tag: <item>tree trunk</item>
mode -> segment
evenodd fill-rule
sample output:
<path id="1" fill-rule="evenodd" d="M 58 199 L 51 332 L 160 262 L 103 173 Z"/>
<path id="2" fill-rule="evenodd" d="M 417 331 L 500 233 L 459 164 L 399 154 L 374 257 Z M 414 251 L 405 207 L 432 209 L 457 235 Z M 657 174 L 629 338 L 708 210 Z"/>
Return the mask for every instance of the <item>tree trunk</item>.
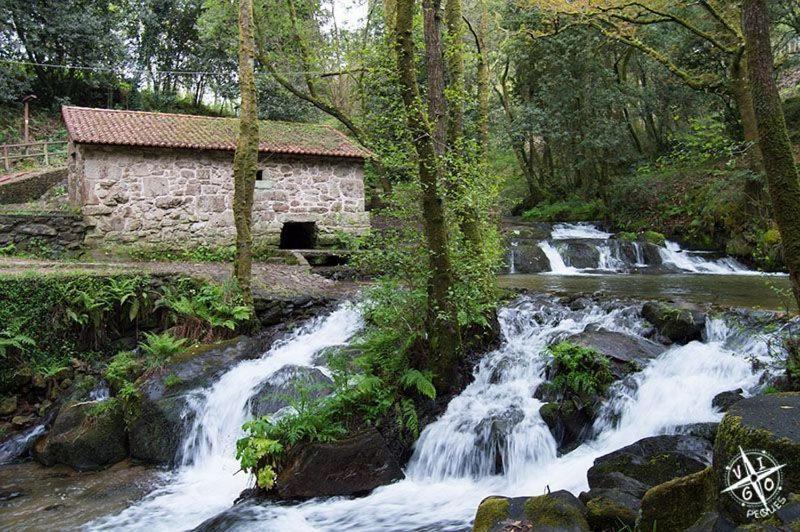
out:
<path id="1" fill-rule="evenodd" d="M 759 142 L 759 132 L 755 114 L 753 98 L 748 77 L 747 61 L 744 57 L 738 56 L 732 60 L 730 68 L 730 90 L 737 107 L 742 125 L 744 140 L 750 146 L 748 152 L 748 165 L 754 173 L 760 173 L 763 169 L 762 157 Z"/>
<path id="2" fill-rule="evenodd" d="M 749 76 L 763 162 L 776 221 L 781 237 L 785 262 L 788 266 L 792 289 L 800 309 L 800 182 L 786 125 L 779 93 L 774 78 L 774 62 L 771 49 L 769 15 L 764 0 L 744 0 L 742 12 L 743 29 L 745 36 Z"/>
<path id="3" fill-rule="evenodd" d="M 252 306 L 253 302 L 251 284 L 252 256 L 252 235 L 251 231 L 253 200 L 258 157 L 259 129 L 254 73 L 253 0 L 239 0 L 239 78 L 241 97 L 240 124 L 233 164 L 234 192 L 233 211 L 236 230 L 236 251 L 234 263 L 234 274 L 241 290 L 246 304 Z"/>
<path id="4" fill-rule="evenodd" d="M 478 56 L 477 75 L 478 117 L 478 121 L 479 141 L 481 145 L 481 152 L 484 157 L 488 157 L 489 143 L 489 124 L 490 102 L 490 80 L 488 50 L 486 43 L 486 37 L 488 33 L 488 16 L 487 0 L 479 0 L 479 19 L 477 35 Z"/>
<path id="5" fill-rule="evenodd" d="M 412 34 L 414 7 L 414 0 L 396 0 L 396 23 L 395 27 L 398 79 L 406 113 L 406 120 L 418 159 L 418 169 L 422 195 L 423 226 L 427 245 L 429 267 L 426 330 L 428 338 L 428 356 L 432 358 L 431 365 L 437 376 L 437 383 L 446 389 L 451 382 L 456 363 L 456 356 L 461 346 L 454 306 L 450 299 L 450 291 L 453 285 L 453 276 L 448 249 L 448 237 L 442 197 L 438 188 L 438 162 L 431 133 L 431 127 L 424 112 L 417 83 L 414 62 L 414 43 Z"/>
<path id="6" fill-rule="evenodd" d="M 447 30 L 447 37 L 445 58 L 447 66 L 448 82 L 448 122 L 447 126 L 448 140 L 451 149 L 456 147 L 463 134 L 464 67 L 463 20 L 463 13 L 461 0 L 446 0 L 444 17 Z"/>
<path id="7" fill-rule="evenodd" d="M 441 156 L 445 153 L 447 144 L 446 101 L 445 103 L 443 54 L 440 30 L 441 25 L 440 16 L 440 0 L 423 0 L 423 18 L 428 98 L 428 107 L 429 119 L 432 123 L 434 144 L 437 155 Z"/>

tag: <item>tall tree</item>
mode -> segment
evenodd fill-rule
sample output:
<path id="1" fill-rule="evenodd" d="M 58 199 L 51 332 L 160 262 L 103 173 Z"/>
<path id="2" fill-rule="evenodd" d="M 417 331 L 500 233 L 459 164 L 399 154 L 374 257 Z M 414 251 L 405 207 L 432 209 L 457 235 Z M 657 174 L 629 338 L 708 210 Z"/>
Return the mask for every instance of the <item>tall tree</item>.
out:
<path id="1" fill-rule="evenodd" d="M 460 339 L 455 311 L 451 296 L 454 279 L 449 253 L 448 236 L 443 200 L 438 181 L 440 170 L 430 122 L 426 116 L 418 85 L 414 59 L 415 51 L 413 32 L 414 0 L 396 0 L 396 22 L 394 32 L 396 36 L 397 73 L 406 113 L 407 128 L 411 134 L 418 161 L 418 171 L 422 194 L 423 225 L 427 247 L 429 268 L 426 328 L 431 365 L 437 373 L 439 382 L 445 386 L 452 384 L 451 373 L 455 367 L 455 358 L 460 347 Z"/>
<path id="2" fill-rule="evenodd" d="M 239 78 L 241 97 L 241 105 L 239 121 L 240 127 L 233 164 L 234 190 L 233 211 L 236 229 L 236 252 L 234 264 L 234 274 L 247 305 L 253 304 L 251 281 L 252 259 L 252 234 L 251 230 L 253 202 L 258 154 L 259 134 L 258 110 L 254 74 L 254 62 L 255 50 L 252 0 L 239 0 L 239 14 L 238 18 L 239 34 Z"/>
<path id="3" fill-rule="evenodd" d="M 746 41 L 746 49 L 749 67 L 749 74 L 764 166 L 775 217 L 781 237 L 785 262 L 788 268 L 793 291 L 800 309 L 800 180 L 787 130 L 780 97 L 774 77 L 774 63 L 770 39 L 770 20 L 765 0 L 744 0 L 742 11 L 742 24 Z"/>

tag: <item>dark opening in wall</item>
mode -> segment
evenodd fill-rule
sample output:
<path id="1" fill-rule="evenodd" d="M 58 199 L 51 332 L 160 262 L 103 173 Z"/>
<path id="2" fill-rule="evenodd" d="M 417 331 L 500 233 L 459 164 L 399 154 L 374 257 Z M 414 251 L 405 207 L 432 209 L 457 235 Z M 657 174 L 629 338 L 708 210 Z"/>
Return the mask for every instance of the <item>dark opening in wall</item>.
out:
<path id="1" fill-rule="evenodd" d="M 317 235 L 317 230 L 315 222 L 285 222 L 281 228 L 280 245 L 280 249 L 313 249 L 316 247 Z"/>
<path id="2" fill-rule="evenodd" d="M 262 181 L 263 179 L 263 170 L 257 170 L 255 180 L 258 181 Z"/>

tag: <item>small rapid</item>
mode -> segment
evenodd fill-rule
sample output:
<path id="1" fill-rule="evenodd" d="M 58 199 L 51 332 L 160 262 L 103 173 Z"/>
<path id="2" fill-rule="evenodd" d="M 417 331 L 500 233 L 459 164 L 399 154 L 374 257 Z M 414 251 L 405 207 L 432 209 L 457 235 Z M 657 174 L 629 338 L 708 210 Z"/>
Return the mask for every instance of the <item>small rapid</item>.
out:
<path id="1" fill-rule="evenodd" d="M 525 496 L 542 494 L 549 490 L 567 489 L 576 494 L 588 488 L 586 473 L 596 458 L 648 436 L 673 433 L 683 424 L 718 421 L 723 415 L 710 405 L 715 394 L 742 387 L 747 394 L 757 391 L 763 369 L 754 370 L 753 360 L 760 360 L 759 368 L 774 362 L 763 336 L 751 336 L 739 328 L 729 327 L 721 320 L 709 320 L 704 341 L 671 347 L 640 371 L 614 385 L 593 428 L 594 436 L 574 451 L 559 457 L 555 441 L 538 412 L 542 404 L 533 394 L 545 380 L 548 345 L 569 335 L 599 328 L 641 337 L 647 330 L 638 305 L 592 303 L 576 311 L 549 297 L 525 297 L 502 309 L 499 315 L 503 338 L 503 347 L 486 355 L 476 367 L 473 382 L 450 403 L 442 416 L 423 430 L 402 481 L 376 489 L 367 498 L 314 500 L 292 506 L 247 504 L 233 510 L 238 520 L 232 529 L 355 531 L 390 530 L 462 530 L 468 528 L 480 501 L 488 495 Z"/>
<path id="2" fill-rule="evenodd" d="M 529 231 L 515 229 L 510 236 L 507 271 L 512 274 L 521 273 L 541 273 L 570 276 L 630 273 L 674 273 L 732 275 L 765 275 L 749 269 L 732 257 L 719 257 L 712 253 L 682 249 L 676 242 L 667 241 L 661 246 L 641 240 L 630 240 L 629 235 L 625 238 L 602 230 L 590 223 L 558 223 L 549 228 L 549 236 L 542 239 L 541 227 L 533 238 Z"/>
<path id="3" fill-rule="evenodd" d="M 198 390 L 192 398 L 189 408 L 194 411 L 194 421 L 184 441 L 177 469 L 161 476 L 160 486 L 142 500 L 119 514 L 101 519 L 87 526 L 93 530 L 133 530 L 166 531 L 191 529 L 206 519 L 230 507 L 241 491 L 251 485 L 248 475 L 239 471 L 239 465 L 235 458 L 235 443 L 242 434 L 242 424 L 251 417 L 248 403 L 260 384 L 287 365 L 312 366 L 314 355 L 325 348 L 344 344 L 362 327 L 361 315 L 354 306 L 346 304 L 327 316 L 314 319 L 297 330 L 288 338 L 278 342 L 260 358 L 241 362 L 224 374 L 210 388 Z"/>

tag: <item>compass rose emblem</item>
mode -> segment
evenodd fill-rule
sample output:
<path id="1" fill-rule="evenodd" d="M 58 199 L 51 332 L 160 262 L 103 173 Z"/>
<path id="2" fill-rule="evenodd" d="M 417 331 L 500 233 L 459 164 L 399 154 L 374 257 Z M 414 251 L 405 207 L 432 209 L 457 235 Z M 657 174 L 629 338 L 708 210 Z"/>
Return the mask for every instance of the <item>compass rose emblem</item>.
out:
<path id="1" fill-rule="evenodd" d="M 782 470 L 786 464 L 778 464 L 774 457 L 763 450 L 744 450 L 739 446 L 739 455 L 733 458 L 726 467 L 725 480 L 727 486 L 721 493 L 728 493 L 743 507 L 748 508 L 748 516 L 757 517 L 765 517 L 781 507 L 785 500 L 781 495 L 783 476 Z"/>

